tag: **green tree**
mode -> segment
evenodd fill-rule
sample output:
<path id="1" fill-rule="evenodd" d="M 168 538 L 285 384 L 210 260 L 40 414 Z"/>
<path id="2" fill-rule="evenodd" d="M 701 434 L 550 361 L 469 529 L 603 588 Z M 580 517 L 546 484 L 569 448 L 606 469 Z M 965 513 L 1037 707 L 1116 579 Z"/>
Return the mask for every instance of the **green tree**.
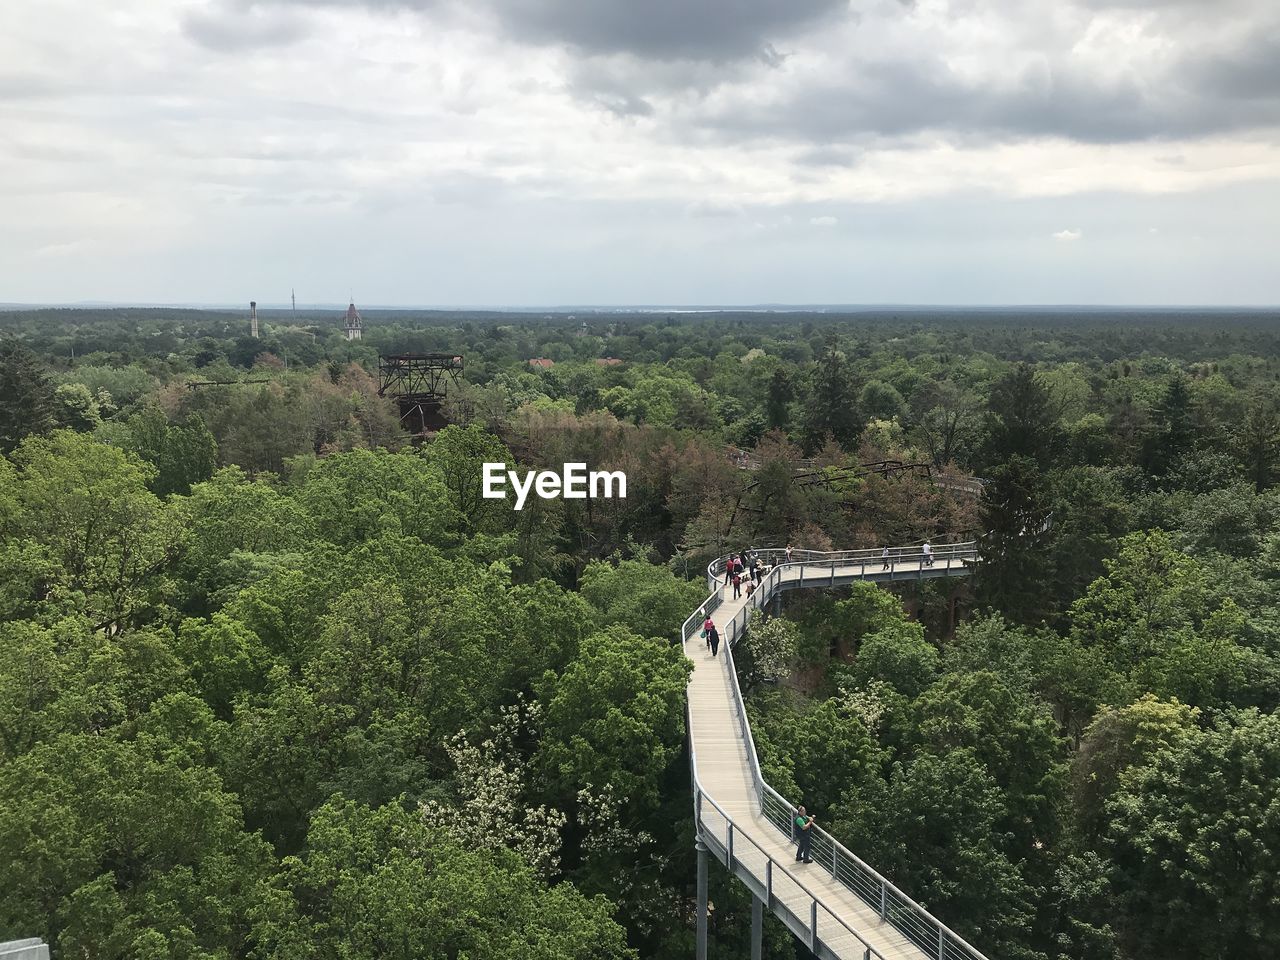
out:
<path id="1" fill-rule="evenodd" d="M 917 623 L 902 621 L 863 637 L 851 670 L 852 678 L 862 687 L 867 687 L 875 680 L 886 682 L 905 697 L 914 698 L 933 682 L 938 672 L 939 655 L 936 647 L 925 639 L 923 626 Z"/>
<path id="2" fill-rule="evenodd" d="M 988 397 L 987 434 L 984 459 L 991 466 L 1007 463 L 1015 458 L 1031 459 L 1042 471 L 1055 464 L 1064 440 L 1058 412 L 1047 389 L 1030 366 L 1021 364 L 994 384 Z"/>
<path id="3" fill-rule="evenodd" d="M 737 648 L 735 664 L 741 678 L 744 692 L 765 680 L 776 681 L 786 678 L 793 669 L 800 642 L 799 630 L 793 622 L 782 617 L 766 617 L 760 610 L 753 612 L 747 629 Z"/>
<path id="4" fill-rule="evenodd" d="M 461 503 L 450 496 L 451 489 L 432 465 L 441 462 L 436 456 L 426 461 L 412 453 L 390 453 L 384 450 L 357 450 L 325 457 L 308 468 L 295 497 L 306 510 L 317 533 L 334 545 L 350 546 L 389 531 L 439 546 L 449 543 L 467 515 Z"/>
<path id="5" fill-rule="evenodd" d="M 1187 380 L 1183 375 L 1177 374 L 1171 378 L 1161 398 L 1152 410 L 1150 430 L 1144 442 L 1143 451 L 1143 464 L 1146 470 L 1157 477 L 1165 476 L 1193 446 L 1194 428 L 1191 394 Z"/>
<path id="6" fill-rule="evenodd" d="M 1132 528 L 1132 510 L 1121 482 L 1114 471 L 1093 467 L 1073 467 L 1055 471 L 1049 479 L 1051 502 L 1046 520 L 1052 525 L 1048 546 L 1053 579 L 1045 585 L 1052 593 L 1052 606 L 1060 610 L 1081 594 L 1095 579 L 1104 573 L 1103 560 L 1115 554 L 1120 536 Z"/>
<path id="7" fill-rule="evenodd" d="M 621 560 L 616 563 L 594 562 L 587 565 L 580 578 L 580 593 L 597 611 L 592 623 L 599 628 L 619 623 L 640 636 L 675 639 L 683 622 L 695 606 L 706 598 L 705 588 L 696 582 L 680 580 L 669 569 L 638 560 Z"/>
<path id="8" fill-rule="evenodd" d="M 1007 819 L 1001 821 L 1002 829 L 1011 836 L 1019 858 L 1034 856 L 1036 850 L 1052 843 L 1059 830 L 1058 817 L 1066 797 L 1067 775 L 1065 746 L 1059 738 L 1056 722 L 1045 704 L 1019 694 L 992 671 L 945 675 L 914 702 L 915 737 L 924 749 L 939 753 L 968 749 L 997 782 L 1006 797 Z"/>
<path id="9" fill-rule="evenodd" d="M 1054 593 L 1054 576 L 1050 521 L 1050 495 L 1046 478 L 1032 458 L 1015 456 L 994 471 L 983 491 L 980 512 L 984 533 L 980 537 L 981 563 L 977 572 L 975 590 L 978 602 L 1018 622 L 1031 623 L 1041 619 L 1051 610 Z"/>
<path id="10" fill-rule="evenodd" d="M 625 960 L 636 955 L 626 947 L 624 931 L 612 920 L 610 904 L 602 898 L 587 899 L 568 883 L 545 887 L 510 853 L 479 851 L 461 846 L 393 803 L 374 810 L 336 797 L 313 815 L 304 855 L 286 859 L 255 910 L 255 955 L 263 960 L 417 960 L 424 957 L 462 956 L 476 960 Z"/>
<path id="11" fill-rule="evenodd" d="M 684 744 L 684 696 L 692 666 L 679 647 L 668 641 L 639 637 L 620 625 L 586 637 L 577 656 L 559 677 L 549 674 L 543 679 L 539 695 L 545 704 L 544 734 L 539 749 L 542 768 L 560 796 L 574 796 L 580 788 L 612 785 L 620 797 L 639 810 L 654 809 L 662 801 L 661 788 L 667 769 L 679 759 Z"/>
<path id="12" fill-rule="evenodd" d="M 1280 928 L 1274 923 L 1276 902 L 1280 901 L 1280 823 L 1276 811 L 1275 784 L 1280 778 L 1280 717 L 1250 711 L 1219 720 L 1212 728 L 1177 738 L 1145 764 L 1121 776 L 1121 788 L 1107 804 L 1108 842 L 1114 866 L 1114 882 L 1126 941 L 1140 957 L 1175 956 L 1203 960 L 1228 956 L 1245 960 L 1264 960 L 1280 953 Z"/>
<path id="13" fill-rule="evenodd" d="M 794 778 L 796 793 L 788 798 L 825 818 L 848 798 L 865 796 L 868 790 L 874 791 L 884 759 L 862 719 L 854 713 L 840 709 L 835 700 L 825 700 L 810 709 L 777 715 L 780 722 L 772 724 L 763 759 L 766 779 L 772 779 L 772 771 L 780 766 L 786 772 L 778 781 L 784 786 Z"/>
<path id="14" fill-rule="evenodd" d="M 57 386 L 54 393 L 55 411 L 54 418 L 59 426 L 82 432 L 91 432 L 101 424 L 103 419 L 99 401 L 86 386 L 80 383 L 68 383 Z"/>
<path id="15" fill-rule="evenodd" d="M 806 451 L 811 454 L 821 448 L 829 435 L 848 450 L 854 448 L 866 422 L 864 413 L 859 409 L 856 387 L 852 370 L 844 353 L 838 349 L 837 339 L 833 333 L 827 338 L 822 356 L 817 361 L 812 376 L 802 422 L 803 443 Z"/>
<path id="16" fill-rule="evenodd" d="M 53 428 L 55 408 L 54 389 L 33 353 L 16 341 L 6 339 L 0 343 L 0 454 L 8 454 L 27 436 L 44 434 Z"/>
<path id="17" fill-rule="evenodd" d="M 950 381 L 929 382 L 912 396 L 912 407 L 915 424 L 914 436 L 929 453 L 934 465 L 940 468 L 952 463 L 964 463 L 968 461 L 981 437 L 980 403 L 976 397 Z"/>
<path id="18" fill-rule="evenodd" d="M 1094 582 L 1070 610 L 1071 637 L 1083 648 L 1096 650 L 1110 667 L 1111 679 L 1101 695 L 1109 702 L 1129 702 L 1147 691 L 1199 707 L 1222 706 L 1238 701 L 1246 684 L 1243 653 L 1238 641 L 1244 629 L 1243 615 L 1233 600 L 1215 595 L 1204 567 L 1175 547 L 1166 533 L 1154 532 L 1125 537 L 1117 557 L 1106 562 L 1107 575 Z"/>
<path id="19" fill-rule="evenodd" d="M 265 475 L 251 481 L 239 467 L 227 467 L 192 488 L 190 496 L 179 501 L 177 508 L 188 533 L 180 564 L 184 582 L 192 595 L 207 597 L 234 583 L 244 586 L 261 579 L 260 571 L 247 563 L 248 558 L 266 554 L 287 554 L 305 550 L 317 539 L 313 521 L 304 506 L 286 495 Z"/>
<path id="20" fill-rule="evenodd" d="M 59 654 L 58 637 L 53 631 L 28 621 L 0 624 L 0 766 L 26 752 L 39 741 L 48 737 L 56 726 L 50 713 L 62 690 L 67 667 Z"/>
<path id="21" fill-rule="evenodd" d="M 0 767 L 0 859 L 22 868 L 0 871 L 0 930 L 23 930 L 53 943 L 61 956 L 168 957 L 202 960 L 242 954 L 248 947 L 248 914 L 256 900 L 255 887 L 269 862 L 269 851 L 259 837 L 245 833 L 238 805 L 213 771 L 194 764 L 182 748 L 148 735 L 127 743 L 94 734 L 61 736 Z"/>
<path id="22" fill-rule="evenodd" d="M 1196 495 L 1181 525 L 1181 540 L 1192 553 L 1198 556 L 1214 551 L 1230 556 L 1245 558 L 1255 556 L 1261 548 L 1261 539 L 1274 520 L 1275 507 L 1247 484 L 1239 483 L 1215 489 Z"/>
<path id="23" fill-rule="evenodd" d="M 1120 785 L 1124 774 L 1132 768 L 1144 765 L 1159 751 L 1173 746 L 1196 730 L 1196 722 L 1199 712 L 1174 700 L 1165 702 L 1148 693 L 1132 704 L 1119 708 L 1103 707 L 1089 726 L 1071 763 L 1074 794 L 1073 814 L 1079 831 L 1088 842 L 1098 836 L 1104 822 L 1104 806 Z"/>
<path id="24" fill-rule="evenodd" d="M 1044 956 L 1027 945 L 1033 939 L 1035 891 L 1003 850 L 1001 822 L 1008 820 L 1000 789 L 970 749 L 959 749 L 940 755 L 922 753 L 909 763 L 895 762 L 887 780 L 878 789 L 873 781 L 856 794 L 847 795 L 834 812 L 834 833 L 847 838 L 849 845 L 937 916 L 947 917 L 950 926 L 992 955 L 1029 960 Z"/>
<path id="25" fill-rule="evenodd" d="M 20 507 L 19 533 L 47 550 L 60 566 L 64 580 L 57 589 L 79 591 L 99 628 L 114 632 L 142 616 L 148 604 L 148 592 L 173 555 L 180 533 L 174 515 L 146 488 L 155 470 L 127 454 L 70 431 L 57 431 L 48 438 L 30 437 L 12 454 L 18 469 L 17 500 Z"/>
<path id="26" fill-rule="evenodd" d="M 1123 960 L 1115 927 L 1115 893 L 1112 886 L 1110 862 L 1092 850 L 1079 853 L 1070 853 L 1061 860 L 1054 878 L 1055 950 L 1051 955 L 1056 960 L 1076 960 L 1081 957 L 1088 957 L 1092 960 Z"/>
<path id="27" fill-rule="evenodd" d="M 1268 397 L 1258 397 L 1251 402 L 1245 417 L 1236 430 L 1233 439 L 1236 452 L 1247 479 L 1253 483 L 1256 491 L 1261 492 L 1267 489 L 1275 482 L 1280 465 L 1280 415 L 1273 400 Z"/>
<path id="28" fill-rule="evenodd" d="M 180 424 L 170 424 L 166 415 L 157 407 L 149 407 L 128 420 L 127 448 L 155 467 L 157 472 L 150 488 L 159 496 L 189 493 L 192 485 L 210 479 L 217 465 L 217 444 L 202 417 L 193 414 Z"/>
<path id="29" fill-rule="evenodd" d="M 275 661 L 257 636 L 242 623 L 220 612 L 214 613 L 210 621 L 190 619 L 183 622 L 175 639 L 174 648 L 185 664 L 202 697 L 222 719 L 230 719 L 233 705 L 237 699 L 261 692 Z"/>
<path id="30" fill-rule="evenodd" d="M 460 517 L 468 531 L 498 532 L 505 529 L 513 503 L 503 500 L 487 500 L 483 498 L 483 463 L 504 463 L 509 469 L 513 461 L 510 453 L 500 440 L 477 425 L 466 427 L 450 426 L 441 431 L 424 451 L 425 459 L 437 468 L 444 481 L 450 504 Z"/>
<path id="31" fill-rule="evenodd" d="M 779 366 L 773 372 L 768 385 L 765 406 L 766 421 L 769 428 L 785 430 L 790 422 L 790 404 L 795 397 L 795 392 L 785 367 Z"/>
<path id="32" fill-rule="evenodd" d="M 873 380 L 866 383 L 859 394 L 858 407 L 869 417 L 874 419 L 893 420 L 901 414 L 905 405 L 905 401 L 897 389 L 892 385 L 880 380 Z"/>

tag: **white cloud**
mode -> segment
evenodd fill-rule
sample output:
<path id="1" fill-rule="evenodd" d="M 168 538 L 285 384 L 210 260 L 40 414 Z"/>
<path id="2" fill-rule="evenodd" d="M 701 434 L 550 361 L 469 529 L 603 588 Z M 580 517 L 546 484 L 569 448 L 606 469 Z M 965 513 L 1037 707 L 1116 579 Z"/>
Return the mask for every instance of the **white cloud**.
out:
<path id="1" fill-rule="evenodd" d="M 1051 223 L 1090 222 L 1091 247 L 1155 221 L 1166 229 L 1145 255 L 1172 258 L 1191 289 L 1280 300 L 1280 282 L 1263 262 L 1264 240 L 1220 226 L 1228 212 L 1273 220 L 1280 177 L 1280 123 L 1248 126 L 1243 103 L 1268 113 L 1261 67 L 1253 97 L 1215 98 L 1210 80 L 1163 84 L 1171 65 L 1194 55 L 1221 60 L 1234 48 L 1228 22 L 1266 27 L 1274 18 L 1258 0 L 1223 0 L 1232 18 L 1192 4 L 1137 5 L 1102 1 L 864 4 L 860 20 L 794 17 L 776 34 L 773 7 L 758 2 L 762 46 L 745 33 L 732 62 L 670 52 L 679 33 L 655 32 L 648 48 L 617 51 L 622 33 L 551 42 L 547 20 L 535 44 L 496 20 L 508 0 L 487 0 L 474 11 L 461 0 L 156 3 L 152 0 L 43 0 L 0 33 L 0 199 L 11 219 L 31 226 L 0 235 L 0 263 L 7 263 L 5 299 L 158 298 L 166 284 L 174 299 L 241 301 L 240 285 L 340 285 L 308 297 L 341 300 L 347 285 L 386 291 L 370 299 L 409 302 L 514 302 L 541 295 L 564 303 L 588 283 L 592 300 L 651 300 L 635 269 L 653 251 L 677 253 L 693 275 L 682 299 L 725 301 L 744 277 L 731 239 L 749 236 L 781 271 L 747 299 L 812 299 L 804 271 L 818 241 L 799 226 L 835 227 L 853 244 L 875 222 L 901 244 L 862 249 L 863 258 L 901 257 L 905 270 L 924 249 L 947 249 L 959 263 L 953 297 L 969 296 L 985 262 L 996 264 Z M 1222 103 L 1231 123 L 1165 126 L 1172 88 L 1207 104 Z M 1188 249 L 1251 272 L 1231 278 L 1185 266 Z M 1095 128 L 1088 107 L 1099 90 L 1114 99 Z M 1252 74 L 1215 76 L 1236 91 Z M 804 10 L 844 10 L 844 5 L 807 0 Z M 1062 243 L 1083 239 L 1079 227 L 1052 234 Z M 891 299 L 865 282 L 851 295 Z M 633 8 L 672 14 L 680 2 Z M 1231 196 L 1227 213 L 1208 201 Z"/>

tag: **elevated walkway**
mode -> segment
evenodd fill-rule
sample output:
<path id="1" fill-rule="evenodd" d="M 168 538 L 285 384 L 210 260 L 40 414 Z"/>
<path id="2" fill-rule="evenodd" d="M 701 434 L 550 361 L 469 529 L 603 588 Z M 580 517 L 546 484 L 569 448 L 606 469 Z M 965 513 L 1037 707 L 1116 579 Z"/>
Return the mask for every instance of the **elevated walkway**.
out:
<path id="1" fill-rule="evenodd" d="M 757 555 L 774 564 L 755 593 L 732 600 L 732 588 L 725 586 L 722 560 L 708 567 L 709 596 L 681 628 L 685 652 L 695 666 L 688 688 L 688 722 L 696 820 L 700 843 L 750 889 L 761 904 L 776 915 L 819 957 L 841 960 L 987 960 L 981 954 L 816 825 L 811 864 L 796 863 L 792 831 L 795 807 L 763 781 L 733 664 L 732 649 L 755 610 L 762 609 L 784 590 L 847 584 L 856 580 L 885 581 L 968 575 L 978 559 L 975 543 L 938 546 L 929 564 L 918 547 L 894 548 L 886 560 L 881 550 L 822 553 L 794 550 L 789 564 L 783 551 L 757 551 Z M 718 657 L 714 659 L 699 635 L 709 613 L 723 638 Z"/>

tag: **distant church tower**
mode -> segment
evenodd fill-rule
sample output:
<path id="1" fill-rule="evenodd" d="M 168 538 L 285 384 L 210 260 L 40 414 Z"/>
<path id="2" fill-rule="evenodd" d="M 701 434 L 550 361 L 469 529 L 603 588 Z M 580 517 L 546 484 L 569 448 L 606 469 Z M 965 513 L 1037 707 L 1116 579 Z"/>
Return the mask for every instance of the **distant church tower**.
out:
<path id="1" fill-rule="evenodd" d="M 345 336 L 348 341 L 361 339 L 362 333 L 362 318 L 353 301 L 349 305 L 344 320 L 344 326 Z"/>
<path id="2" fill-rule="evenodd" d="M 256 301 L 250 301 L 250 315 L 251 337 L 256 339 L 259 338 L 259 328 L 258 319 L 256 311 Z"/>

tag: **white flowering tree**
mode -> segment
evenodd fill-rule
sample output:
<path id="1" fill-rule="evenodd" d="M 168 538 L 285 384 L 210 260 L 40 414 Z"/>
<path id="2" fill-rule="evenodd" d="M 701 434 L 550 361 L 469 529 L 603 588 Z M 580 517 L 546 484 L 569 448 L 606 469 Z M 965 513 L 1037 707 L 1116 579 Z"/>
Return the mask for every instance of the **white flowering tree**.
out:
<path id="1" fill-rule="evenodd" d="M 527 762 L 515 744 L 534 733 L 542 712 L 539 704 L 521 699 L 514 705 L 502 708 L 499 721 L 485 740 L 473 744 L 464 730 L 445 743 L 445 749 L 454 765 L 456 801 L 451 804 L 433 800 L 420 804 L 423 821 L 465 844 L 486 849 L 510 848 L 516 852 L 543 878 L 551 877 L 560 869 L 561 835 L 567 819 L 562 812 L 543 806 L 526 806 L 522 800 L 527 788 Z"/>
<path id="2" fill-rule="evenodd" d="M 741 657 L 740 667 L 744 686 L 748 689 L 765 680 L 780 680 L 790 675 L 797 653 L 800 637 L 796 625 L 790 621 L 780 617 L 767 617 L 758 610 L 753 613 L 742 645 L 745 655 Z"/>

